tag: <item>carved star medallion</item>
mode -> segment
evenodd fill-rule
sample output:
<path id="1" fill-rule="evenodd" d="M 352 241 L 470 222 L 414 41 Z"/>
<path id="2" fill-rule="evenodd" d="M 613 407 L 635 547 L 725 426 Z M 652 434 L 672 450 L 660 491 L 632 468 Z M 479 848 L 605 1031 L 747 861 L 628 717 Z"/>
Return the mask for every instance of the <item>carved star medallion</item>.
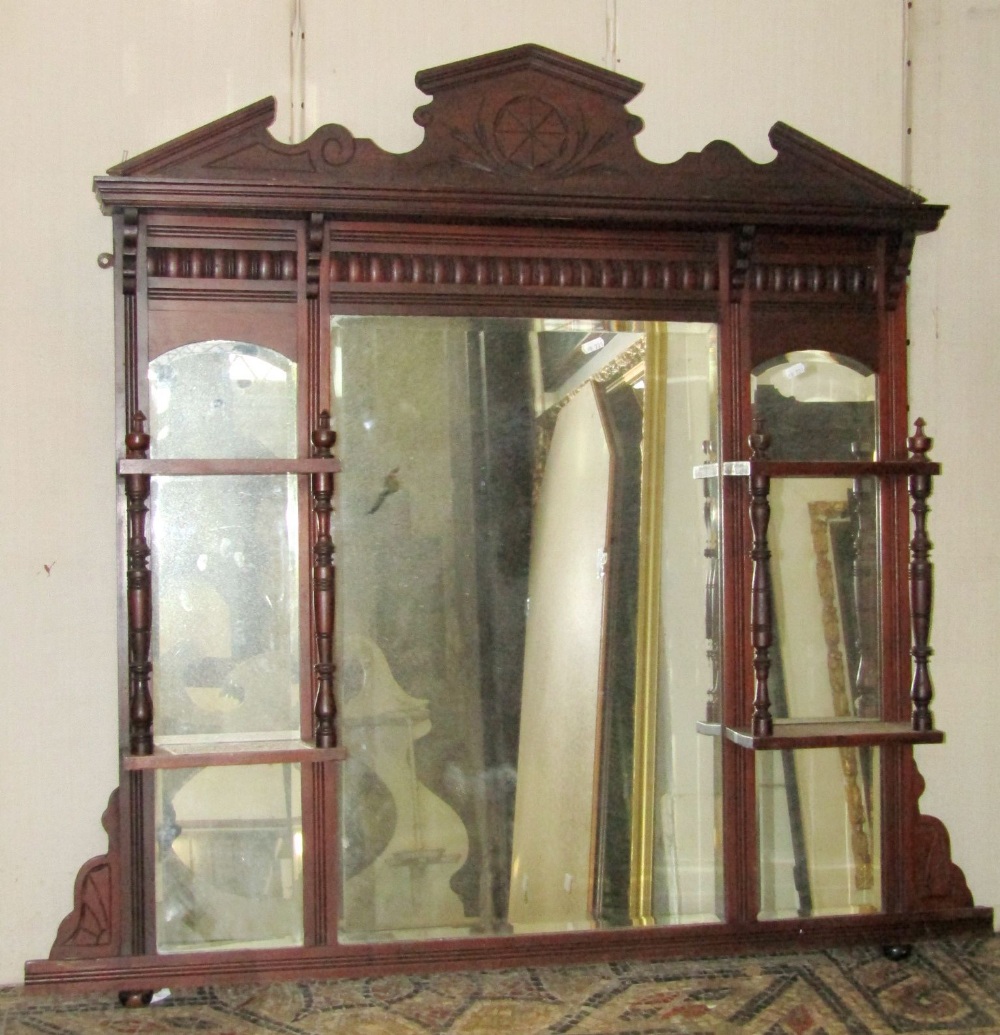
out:
<path id="1" fill-rule="evenodd" d="M 525 169 L 532 170 L 550 164 L 561 157 L 565 149 L 569 135 L 565 119 L 554 106 L 534 96 L 521 96 L 511 100 L 500 109 L 494 123 L 494 134 L 498 151 L 510 163 Z"/>

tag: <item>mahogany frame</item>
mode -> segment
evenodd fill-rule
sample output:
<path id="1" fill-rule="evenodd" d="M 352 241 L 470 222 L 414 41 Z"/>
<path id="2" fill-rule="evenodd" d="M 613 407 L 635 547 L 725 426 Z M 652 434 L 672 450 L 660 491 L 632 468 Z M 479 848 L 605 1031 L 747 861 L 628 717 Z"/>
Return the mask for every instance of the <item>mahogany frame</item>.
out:
<path id="1" fill-rule="evenodd" d="M 26 964 L 28 988 L 147 990 L 168 985 L 747 951 L 861 942 L 901 945 L 922 936 L 992 929 L 992 910 L 975 907 L 941 822 L 918 811 L 923 782 L 913 761 L 912 743 L 941 741 L 930 716 L 929 648 L 931 573 L 925 519 L 933 465 L 921 427 L 907 445 L 905 283 L 915 235 L 935 229 L 945 210 L 779 122 L 770 131 L 776 159 L 760 166 L 719 140 L 667 166 L 648 162 L 634 146 L 642 122 L 625 109 L 642 84 L 538 46 L 526 45 L 418 73 L 417 85 L 433 99 L 415 113 L 425 140 L 409 154 L 391 155 L 337 125 L 323 126 L 302 144 L 282 145 L 268 134 L 276 103 L 268 98 L 119 165 L 94 183 L 102 208 L 113 217 L 123 558 L 129 586 L 122 612 L 121 777 L 104 817 L 109 852 L 85 863 L 77 880 L 74 910 L 61 924 L 49 959 Z M 723 421 L 718 462 L 723 473 L 719 509 L 723 536 L 712 547 L 724 646 L 705 730 L 723 736 L 725 916 L 718 924 L 367 945 L 338 945 L 337 773 L 332 656 L 333 548 L 330 536 L 330 492 L 337 466 L 330 427 L 328 320 L 332 311 L 358 314 L 597 315 L 610 318 L 711 320 L 719 325 Z M 198 325 L 230 339 L 247 336 L 279 348 L 292 326 L 309 389 L 298 432 L 299 460 L 245 464 L 296 473 L 315 516 L 301 524 L 313 583 L 303 587 L 302 615 L 309 615 L 303 670 L 312 673 L 315 709 L 302 714 L 313 743 L 214 755 L 216 765 L 291 758 L 303 762 L 306 944 L 303 948 L 157 955 L 152 927 L 152 768 L 194 764 L 157 748 L 148 697 L 150 588 L 144 516 L 151 474 L 224 473 L 233 463 L 148 460 L 143 422 L 146 364 L 196 310 Z M 882 664 L 881 718 L 851 729 L 775 727 L 768 714 L 767 493 L 769 477 L 814 475 L 881 478 Z M 882 911 L 875 914 L 759 922 L 754 749 L 874 744 L 882 746 Z M 766 434 L 751 435 L 750 370 L 801 343 L 850 355 L 879 373 L 877 460 L 810 466 L 766 460 Z M 916 528 L 908 544 L 910 492 Z"/>

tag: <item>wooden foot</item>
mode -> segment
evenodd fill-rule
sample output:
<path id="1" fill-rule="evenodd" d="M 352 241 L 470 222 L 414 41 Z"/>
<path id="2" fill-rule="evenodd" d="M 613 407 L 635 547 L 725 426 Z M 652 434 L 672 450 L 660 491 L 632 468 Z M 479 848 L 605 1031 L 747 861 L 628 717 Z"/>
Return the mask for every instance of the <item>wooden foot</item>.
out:
<path id="1" fill-rule="evenodd" d="M 119 1001 L 123 1007 L 130 1008 L 136 1008 L 148 1006 L 151 1001 L 153 993 L 152 990 L 138 991 L 129 991 L 119 991 Z"/>

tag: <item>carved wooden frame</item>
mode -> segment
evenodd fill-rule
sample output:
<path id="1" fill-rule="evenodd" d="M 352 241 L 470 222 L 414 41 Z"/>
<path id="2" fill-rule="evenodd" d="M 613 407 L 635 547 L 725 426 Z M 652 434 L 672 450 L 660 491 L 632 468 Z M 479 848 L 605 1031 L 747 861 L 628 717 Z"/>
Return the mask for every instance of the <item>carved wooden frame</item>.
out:
<path id="1" fill-rule="evenodd" d="M 880 375 L 878 411 L 880 474 L 914 475 L 919 541 L 914 545 L 917 695 L 928 725 L 929 585 L 922 529 L 930 473 L 922 438 L 907 452 L 905 282 L 915 235 L 935 229 L 945 210 L 780 122 L 769 133 L 776 158 L 760 166 L 719 140 L 666 166 L 647 161 L 634 146 L 642 122 L 624 108 L 641 83 L 541 47 L 526 45 L 418 73 L 417 85 L 433 99 L 414 116 L 426 133 L 417 149 L 395 156 L 333 124 L 298 145 L 282 145 L 268 133 L 276 102 L 268 98 L 114 167 L 94 184 L 103 209 L 114 218 L 116 316 L 120 398 L 121 475 L 131 486 L 133 539 L 141 538 L 141 479 L 149 475 L 133 425 L 143 406 L 145 364 L 158 343 L 150 337 L 148 313 L 223 312 L 230 302 L 256 306 L 264 326 L 274 306 L 292 306 L 310 389 L 298 439 L 315 453 L 293 468 L 314 487 L 314 599 L 303 589 L 317 689 L 316 747 L 303 749 L 307 946 L 297 949 L 157 955 L 152 930 L 150 768 L 160 764 L 130 708 L 127 678 L 122 691 L 122 781 L 106 812 L 109 851 L 80 870 L 73 913 L 61 924 L 50 959 L 25 965 L 29 987 L 147 989 L 170 985 L 648 956 L 655 957 L 865 941 L 900 943 L 928 934 L 991 929 L 993 911 L 975 907 L 939 822 L 918 812 L 921 787 L 909 739 L 875 728 L 853 742 L 882 743 L 883 911 L 875 915 L 758 922 L 754 758 L 735 735 L 723 737 L 725 916 L 720 924 L 378 945 L 337 943 L 337 877 L 337 833 L 337 758 L 331 721 L 329 482 L 336 469 L 322 415 L 329 407 L 329 357 L 322 338 L 331 313 L 599 314 L 610 319 L 707 319 L 719 324 L 723 422 L 717 464 L 747 463 L 750 426 L 749 373 L 762 359 L 788 351 L 805 335 L 814 346 L 852 355 Z M 767 620 L 759 614 L 765 577 L 767 477 L 788 472 L 754 459 L 750 479 L 722 478 L 718 512 L 724 534 L 715 548 L 723 644 L 714 728 L 732 732 L 751 725 L 754 685 L 766 696 Z M 909 503 L 904 478 L 892 476 L 881 498 L 883 605 L 883 718 L 903 726 L 910 710 Z M 122 625 L 138 679 L 145 644 L 142 586 Z M 145 563 L 137 544 L 128 557 L 137 572 Z M 750 541 L 759 570 L 752 593 Z"/>

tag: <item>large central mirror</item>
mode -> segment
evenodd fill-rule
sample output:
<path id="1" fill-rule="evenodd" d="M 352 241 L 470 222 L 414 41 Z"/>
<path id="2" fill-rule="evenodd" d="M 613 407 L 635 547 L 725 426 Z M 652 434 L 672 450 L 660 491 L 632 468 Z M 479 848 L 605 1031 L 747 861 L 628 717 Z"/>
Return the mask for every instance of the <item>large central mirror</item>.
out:
<path id="1" fill-rule="evenodd" d="M 348 753 L 343 782 L 341 940 L 382 940 L 720 920 L 720 741 L 695 733 L 717 681 L 718 626 L 704 610 L 716 555 L 715 480 L 693 480 L 691 471 L 716 453 L 716 325 L 702 323 L 399 316 L 343 316 L 332 319 L 332 391 L 342 473 L 337 513 L 339 657 L 342 737 Z"/>

